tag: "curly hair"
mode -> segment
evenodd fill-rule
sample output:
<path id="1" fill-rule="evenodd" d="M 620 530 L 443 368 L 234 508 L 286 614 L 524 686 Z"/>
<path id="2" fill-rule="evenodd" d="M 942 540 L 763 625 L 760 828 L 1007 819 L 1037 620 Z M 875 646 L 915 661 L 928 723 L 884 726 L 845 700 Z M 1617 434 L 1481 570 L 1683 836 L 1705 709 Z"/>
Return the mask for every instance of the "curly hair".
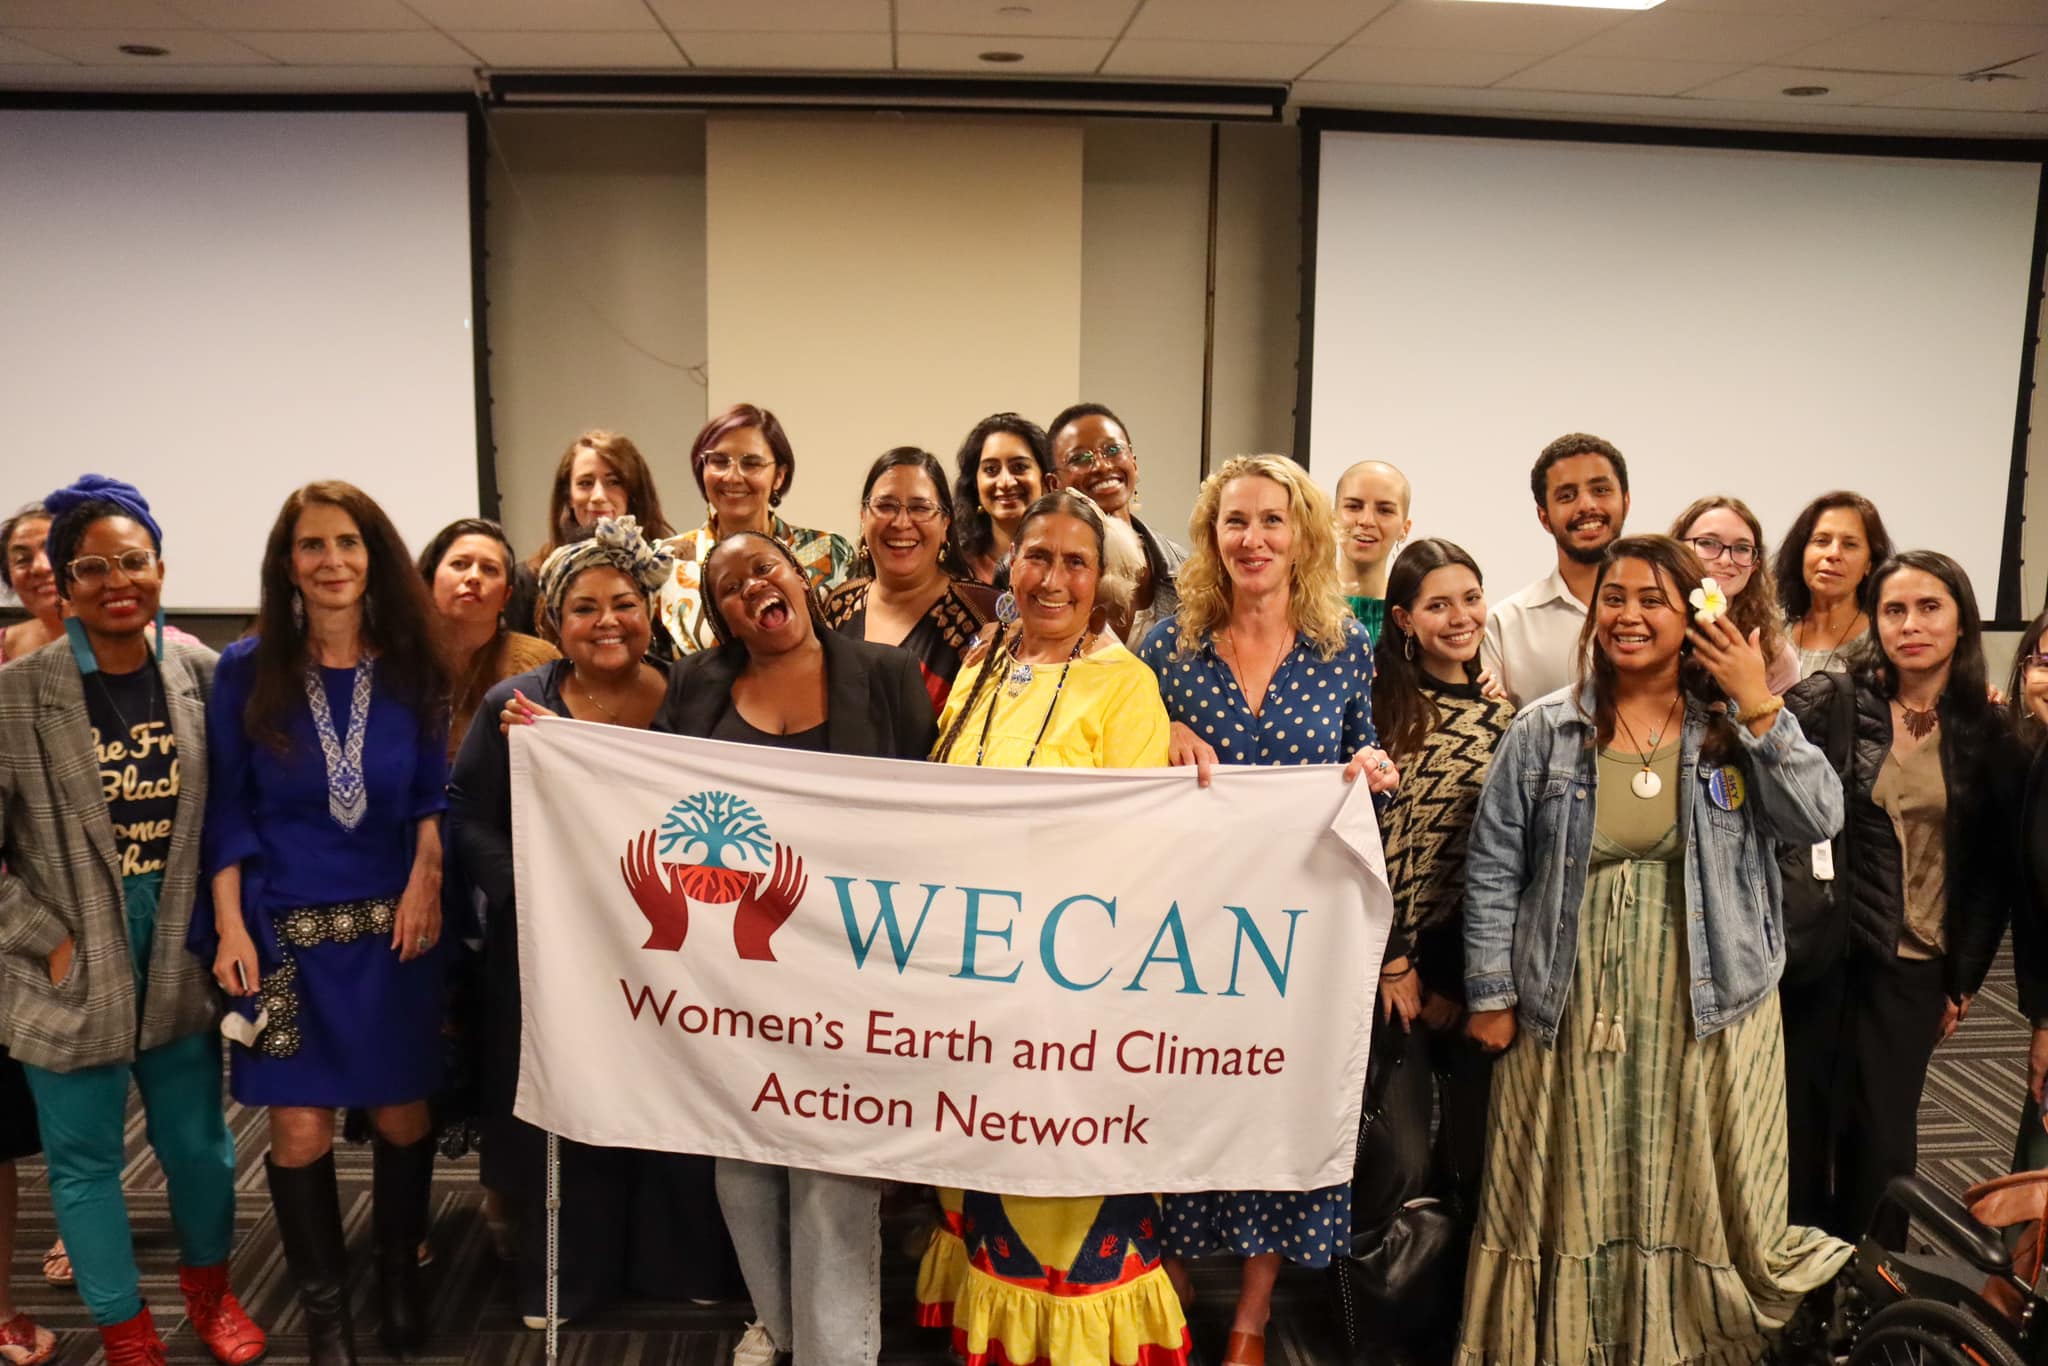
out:
<path id="1" fill-rule="evenodd" d="M 1547 507 L 1548 475 L 1551 467 L 1565 459 L 1587 455 L 1598 455 L 1607 459 L 1613 469 L 1622 494 L 1626 496 L 1630 490 L 1626 462 L 1618 448 L 1603 438 L 1585 433 L 1569 433 L 1553 440 L 1541 452 L 1531 471 L 1531 488 L 1536 506 L 1540 509 Z"/>
<path id="2" fill-rule="evenodd" d="M 1694 522 L 1710 510 L 1725 509 L 1740 518 L 1750 529 L 1756 548 L 1752 571 L 1743 591 L 1730 601 L 1728 616 L 1746 637 L 1752 630 L 1759 633 L 1761 650 L 1767 663 L 1775 659 L 1785 645 L 1785 626 L 1776 579 L 1759 519 L 1744 501 L 1733 496 L 1713 495 L 1695 500 L 1673 520 L 1669 535 L 1682 541 Z"/>
<path id="3" fill-rule="evenodd" d="M 1230 619 L 1232 587 L 1219 550 L 1216 527 L 1223 491 L 1233 480 L 1249 477 L 1266 478 L 1280 485 L 1288 494 L 1288 518 L 1294 539 L 1289 572 L 1289 623 L 1311 639 L 1322 659 L 1331 659 L 1345 647 L 1350 614 L 1339 591 L 1334 510 L 1329 498 L 1298 464 L 1278 454 L 1233 457 L 1201 484 L 1189 522 L 1191 554 L 1177 574 L 1179 639 L 1176 653 L 1190 653 Z"/>
<path id="4" fill-rule="evenodd" d="M 554 550 L 574 539 L 577 528 L 571 498 L 570 484 L 576 457 L 585 450 L 594 452 L 617 473 L 626 490 L 627 507 L 615 511 L 634 515 L 648 539 L 665 538 L 676 534 L 665 518 L 649 463 L 631 440 L 621 434 L 603 429 L 591 429 L 581 434 L 566 450 L 557 465 L 551 489 L 548 514 L 549 537 L 528 562 L 536 570 Z"/>

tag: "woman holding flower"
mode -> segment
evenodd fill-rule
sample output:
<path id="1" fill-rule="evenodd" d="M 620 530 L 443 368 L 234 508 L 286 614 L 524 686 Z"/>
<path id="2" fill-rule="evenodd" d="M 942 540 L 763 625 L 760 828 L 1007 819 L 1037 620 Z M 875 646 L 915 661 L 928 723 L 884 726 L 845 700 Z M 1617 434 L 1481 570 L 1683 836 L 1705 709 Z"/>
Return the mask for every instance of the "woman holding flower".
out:
<path id="1" fill-rule="evenodd" d="M 1745 637 L 1754 630 L 1767 666 L 1767 685 L 1773 695 L 1781 695 L 1801 678 L 1799 656 L 1786 635 L 1776 582 L 1759 520 L 1743 499 L 1715 494 L 1695 500 L 1673 521 L 1669 535 L 1689 546 L 1699 558 L 1707 577 L 1702 588 L 1718 595 L 1737 631 Z"/>
<path id="2" fill-rule="evenodd" d="M 1466 864 L 1465 979 L 1471 1037 L 1496 1053 L 1487 1159 L 1468 1277 L 1459 1363 L 1613 1360 L 1719 1366 L 1754 1363 L 1806 1294 L 1838 1272 L 1851 1247 L 1786 1221 L 1783 1062 L 1776 984 L 1784 955 L 1773 839 L 1812 843 L 1842 822 L 1841 784 L 1768 687 L 1759 643 L 1712 611 L 1690 619 L 1686 604 L 1704 575 L 1694 553 L 1669 537 L 1629 537 L 1611 544 L 1597 572 L 1577 693 L 1558 693 L 1521 713 L 1496 752 L 1473 825 Z"/>

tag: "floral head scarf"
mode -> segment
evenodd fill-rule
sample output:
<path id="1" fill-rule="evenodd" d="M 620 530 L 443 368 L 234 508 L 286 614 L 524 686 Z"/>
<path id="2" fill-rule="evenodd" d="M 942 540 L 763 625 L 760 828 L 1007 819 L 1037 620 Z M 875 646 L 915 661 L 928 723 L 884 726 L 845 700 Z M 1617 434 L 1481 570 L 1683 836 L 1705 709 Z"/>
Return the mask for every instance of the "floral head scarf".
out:
<path id="1" fill-rule="evenodd" d="M 588 537 L 567 543 L 550 554 L 539 572 L 539 592 L 546 620 L 552 629 L 559 629 L 561 609 L 570 585 L 581 572 L 596 565 L 619 569 L 637 584 L 643 595 L 651 598 L 668 579 L 674 559 L 667 551 L 648 542 L 641 534 L 634 515 L 598 519 Z"/>

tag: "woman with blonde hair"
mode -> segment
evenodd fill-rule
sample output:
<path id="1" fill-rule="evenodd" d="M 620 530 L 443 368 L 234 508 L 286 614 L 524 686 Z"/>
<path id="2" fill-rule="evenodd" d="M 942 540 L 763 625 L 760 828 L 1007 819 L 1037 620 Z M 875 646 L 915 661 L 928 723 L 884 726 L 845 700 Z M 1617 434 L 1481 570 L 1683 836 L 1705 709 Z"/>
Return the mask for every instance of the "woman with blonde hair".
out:
<path id="1" fill-rule="evenodd" d="M 1745 638 L 1755 631 L 1768 668 L 1767 683 L 1773 696 L 1782 694 L 1801 678 L 1798 654 L 1786 635 L 1778 588 L 1759 519 L 1743 500 L 1728 495 L 1709 495 L 1690 503 L 1673 521 L 1668 535 L 1692 548 L 1728 603 L 1727 617 Z"/>
<path id="2" fill-rule="evenodd" d="M 1198 765 L 1204 779 L 1213 764 L 1346 764 L 1347 781 L 1363 774 L 1374 793 L 1390 792 L 1400 775 L 1377 742 L 1371 713 L 1373 661 L 1366 629 L 1351 616 L 1338 585 L 1332 504 L 1301 467 L 1281 456 L 1234 457 L 1202 484 L 1189 524 L 1193 551 L 1180 570 L 1178 615 L 1151 628 L 1139 654 L 1153 669 L 1172 725 L 1168 762 Z M 1170 1194 L 1165 1200 L 1167 1252 L 1174 1259 L 1229 1252 L 1246 1258 L 1224 1366 L 1260 1366 L 1273 1285 L 1282 1259 L 1324 1268 L 1351 1234 L 1349 1183 L 1310 1191 Z"/>

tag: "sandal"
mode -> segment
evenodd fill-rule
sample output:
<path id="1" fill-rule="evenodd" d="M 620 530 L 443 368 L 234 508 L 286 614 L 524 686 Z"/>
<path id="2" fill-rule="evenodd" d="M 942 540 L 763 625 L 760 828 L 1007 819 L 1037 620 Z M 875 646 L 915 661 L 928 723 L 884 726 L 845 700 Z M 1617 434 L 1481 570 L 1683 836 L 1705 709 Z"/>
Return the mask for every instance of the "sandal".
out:
<path id="1" fill-rule="evenodd" d="M 0 1361 L 12 1366 L 38 1366 L 54 1357 L 57 1343 L 55 1334 L 41 1327 L 25 1313 L 20 1313 L 0 1325 Z"/>
<path id="2" fill-rule="evenodd" d="M 75 1275 L 71 1261 L 60 1237 L 43 1256 L 41 1267 L 42 1275 L 47 1284 L 57 1287 L 68 1287 L 75 1284 Z"/>

